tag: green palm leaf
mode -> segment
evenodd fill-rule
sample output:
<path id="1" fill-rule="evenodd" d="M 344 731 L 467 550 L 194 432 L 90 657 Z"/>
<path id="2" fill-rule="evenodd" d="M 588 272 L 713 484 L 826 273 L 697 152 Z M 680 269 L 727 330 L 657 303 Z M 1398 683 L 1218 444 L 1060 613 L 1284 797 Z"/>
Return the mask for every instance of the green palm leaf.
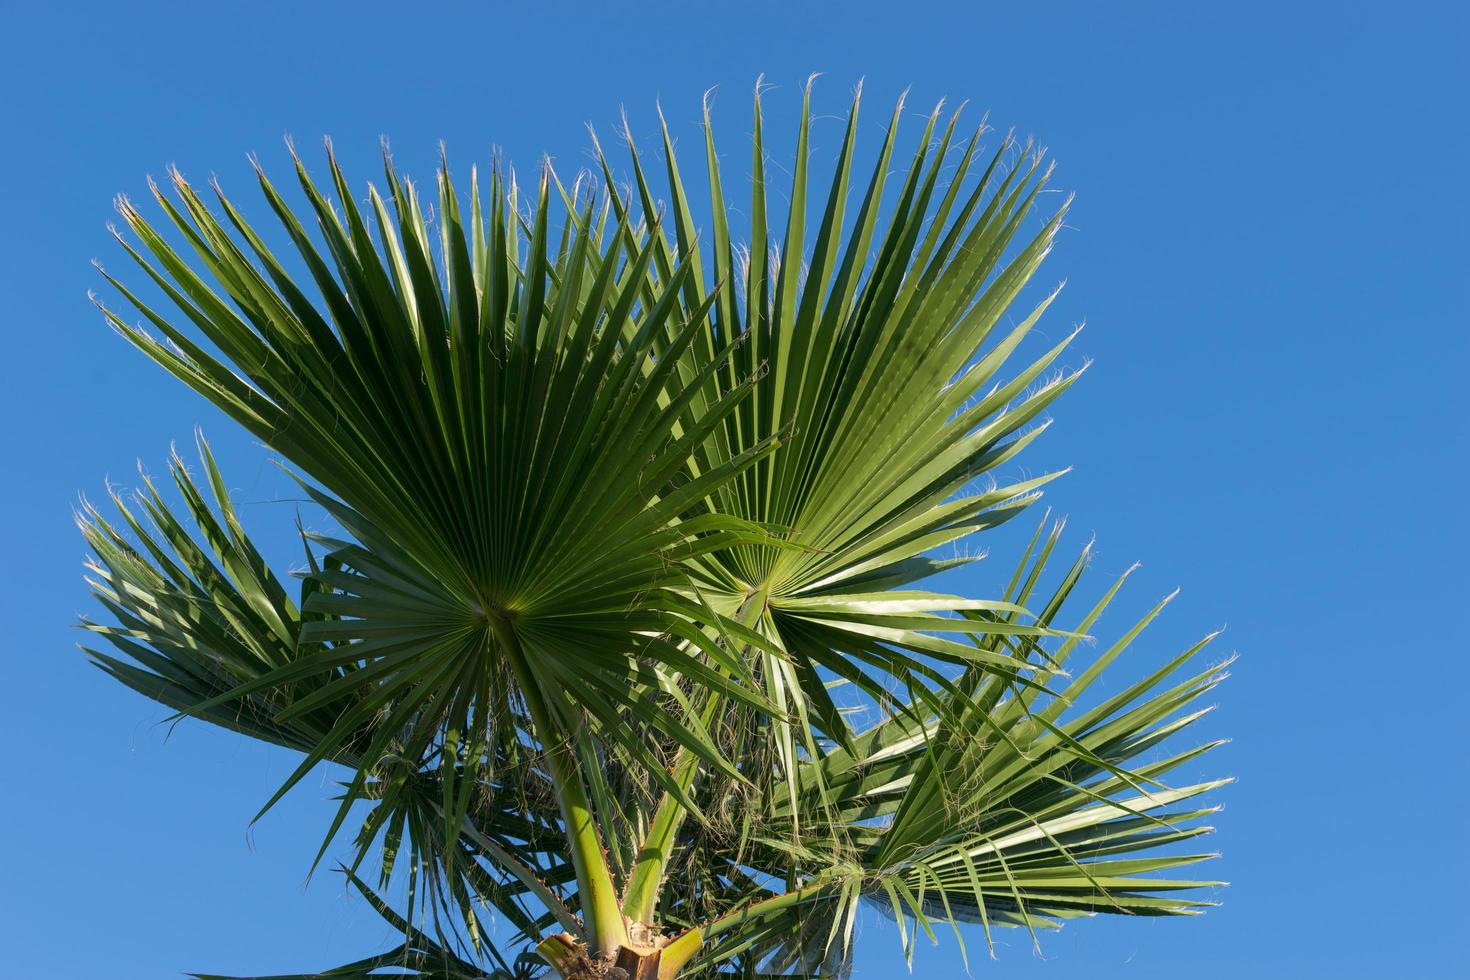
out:
<path id="1" fill-rule="evenodd" d="M 484 746 L 460 738 L 503 740 L 512 695 L 534 704 L 548 744 L 589 716 L 661 775 L 643 740 L 612 723 L 622 705 L 710 762 L 727 766 L 699 726 L 650 700 L 673 671 L 750 701 L 748 689 L 664 635 L 687 608 L 670 590 L 685 583 L 678 564 L 703 550 L 761 535 L 737 519 L 700 512 L 709 493 L 776 445 L 766 438 L 727 460 L 706 459 L 703 439 L 747 393 L 749 377 L 696 413 L 669 381 L 702 330 L 699 310 L 686 319 L 673 299 L 689 268 L 674 270 L 663 293 L 645 299 L 639 286 L 648 260 L 625 225 L 606 238 L 593 200 L 565 217 L 562 248 L 550 252 L 550 172 L 544 173 L 523 256 L 518 247 L 517 193 L 494 177 L 488 217 L 471 189 L 467 230 L 446 167 L 440 173 L 441 264 L 431 260 L 430 232 L 412 184 L 387 171 L 394 212 L 371 190 L 377 242 L 334 160 L 328 159 L 335 206 L 298 161 L 298 177 L 326 250 L 321 252 L 263 172 L 259 183 L 321 293 L 325 313 L 312 304 L 224 194 L 218 195 L 228 228 L 177 173 L 178 206 L 156 192 L 158 203 L 214 282 L 210 284 L 126 201 L 120 211 L 153 259 L 124 245 L 185 316 L 220 352 L 213 356 L 124 286 L 116 284 L 169 343 L 107 315 L 127 338 L 268 442 L 326 490 L 308 489 L 354 538 L 334 543 L 307 611 L 330 614 L 305 626 L 301 640 L 313 653 L 192 710 L 205 711 L 312 672 L 338 670 L 340 675 L 284 710 L 281 721 L 335 704 L 338 715 L 281 792 L 368 727 L 374 729 L 337 824 L 387 752 L 417 758 L 439 750 L 478 759 Z M 725 354 L 716 353 L 696 374 L 720 371 Z"/>
<path id="2" fill-rule="evenodd" d="M 1003 380 L 1000 371 L 1051 302 L 1050 296 L 1006 332 L 996 330 L 1052 246 L 1065 206 L 1033 232 L 1022 232 L 1049 174 L 1038 152 L 1007 139 L 983 162 L 978 147 L 984 124 L 964 144 L 947 186 L 939 178 L 956 145 L 957 115 L 940 127 L 938 110 L 929 118 L 895 199 L 884 205 L 903 104 L 896 108 L 871 177 L 855 203 L 848 200 L 859 107 L 856 99 L 818 224 L 808 232 L 809 91 L 803 106 L 785 237 L 770 239 L 760 101 L 756 99 L 749 245 L 738 249 L 730 231 L 712 123 L 705 107 L 706 158 L 714 220 L 707 237 L 697 231 L 667 126 L 664 131 L 669 217 L 652 234 L 647 286 L 651 294 L 668 285 L 679 267 L 693 270 L 680 286 L 686 311 L 711 303 L 709 336 L 693 353 L 708 360 L 726 337 L 745 340 L 725 367 L 706 381 L 698 399 L 713 404 L 753 370 L 769 371 L 769 378 L 709 435 L 711 455 L 742 455 L 773 431 L 790 429 L 791 445 L 754 463 L 717 492 L 717 511 L 785 530 L 795 550 L 750 540 L 713 553 L 696 565 L 697 579 L 711 605 L 729 617 L 751 594 L 765 597 L 763 633 L 793 662 L 789 685 L 769 692 L 839 742 L 848 735 L 820 680 L 823 670 L 847 678 L 873 699 L 887 696 L 886 674 L 907 685 L 925 681 L 925 660 L 963 666 L 981 656 L 971 644 L 947 642 L 927 634 L 979 629 L 948 616 L 964 604 L 942 595 L 899 616 L 873 607 L 856 616 L 850 606 L 871 591 L 905 585 L 957 563 L 932 559 L 933 551 L 1015 516 L 1055 474 L 1003 486 L 981 486 L 988 473 L 1010 461 L 1042 430 L 1030 425 L 1075 379 L 1075 373 L 1038 384 L 1066 346 L 1065 340 Z M 630 136 L 635 194 L 645 214 L 664 214 Z M 704 292 L 710 275 L 717 284 L 740 280 L 744 288 Z M 999 666 L 1014 671 L 1029 665 L 1003 654 Z M 602 171 L 611 183 L 615 167 L 603 154 Z"/>

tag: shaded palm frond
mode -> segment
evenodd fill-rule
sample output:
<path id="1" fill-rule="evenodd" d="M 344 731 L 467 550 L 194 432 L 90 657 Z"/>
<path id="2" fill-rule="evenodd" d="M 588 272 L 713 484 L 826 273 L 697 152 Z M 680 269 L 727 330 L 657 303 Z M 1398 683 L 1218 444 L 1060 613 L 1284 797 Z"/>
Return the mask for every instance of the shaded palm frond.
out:
<path id="1" fill-rule="evenodd" d="M 486 745 L 513 739 L 516 699 L 535 704 L 547 746 L 590 717 L 674 788 L 640 735 L 610 724 L 622 709 L 732 774 L 696 722 L 662 704 L 682 675 L 756 705 L 763 703 L 710 644 L 691 650 L 705 634 L 685 627 L 681 564 L 710 548 L 764 535 L 743 521 L 707 511 L 708 494 L 777 445 L 766 438 L 734 458 L 709 458 L 704 438 L 748 393 L 751 376 L 697 411 L 670 381 L 702 331 L 702 311 L 685 316 L 673 298 L 689 271 L 674 270 L 667 288 L 648 298 L 640 286 L 648 258 L 622 220 L 607 234 L 608 203 L 570 201 L 557 249 L 552 250 L 552 175 L 546 170 L 528 218 L 518 213 L 519 193 L 494 174 L 486 211 L 473 182 L 464 220 L 446 163 L 439 176 L 437 248 L 412 183 L 387 170 L 392 209 L 370 188 L 370 214 L 360 212 L 333 157 L 329 184 L 324 190 L 297 161 L 297 175 L 322 247 L 262 172 L 260 186 L 322 299 L 314 304 L 222 191 L 219 219 L 181 175 L 173 174 L 177 205 L 155 187 L 156 200 L 195 258 L 192 266 L 139 211 L 124 201 L 120 211 L 144 248 L 123 244 L 214 352 L 115 280 L 114 284 L 164 337 L 162 341 L 107 312 L 124 336 L 275 448 L 299 469 L 310 493 L 351 536 L 319 541 L 330 553 L 307 603 L 299 658 L 192 710 L 206 712 L 312 673 L 337 675 L 282 710 L 281 724 L 331 704 L 338 714 L 282 789 L 371 729 L 336 823 L 365 791 L 367 773 L 388 757 L 445 753 L 446 828 L 462 819 Z M 708 375 L 725 365 L 727 348 L 696 369 Z M 469 759 L 464 787 L 449 785 Z"/>

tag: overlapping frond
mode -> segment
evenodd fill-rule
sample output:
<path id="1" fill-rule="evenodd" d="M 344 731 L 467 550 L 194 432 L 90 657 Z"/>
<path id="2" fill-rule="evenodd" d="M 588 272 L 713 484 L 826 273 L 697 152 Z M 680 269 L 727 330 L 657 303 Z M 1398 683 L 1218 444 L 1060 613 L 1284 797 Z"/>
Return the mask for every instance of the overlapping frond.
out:
<path id="1" fill-rule="evenodd" d="M 336 698 L 300 707 L 362 667 L 355 663 L 319 669 L 316 645 L 300 640 L 311 624 L 329 621 L 331 614 L 301 610 L 320 589 L 323 567 L 308 544 L 299 594 L 294 601 L 243 528 L 208 445 L 200 441 L 204 489 L 176 454 L 168 468 L 185 513 L 177 514 L 148 476 L 132 497 L 114 494 L 118 523 L 88 504 L 78 518 L 95 557 L 89 562 L 89 581 L 115 623 L 83 622 L 89 632 L 108 641 L 111 651 L 84 646 L 96 664 L 144 696 L 228 729 L 306 754 L 315 752 L 344 709 Z M 353 873 L 377 844 L 376 868 L 385 884 L 401 862 L 408 868 L 411 921 L 417 912 L 433 920 L 440 943 L 463 938 L 484 953 L 480 916 L 490 912 L 532 939 L 552 923 L 577 929 L 577 899 L 554 795 L 536 748 L 515 737 L 488 747 L 460 824 L 445 836 L 445 811 L 458 802 L 446 791 L 440 746 L 427 762 L 403 755 L 397 742 L 372 766 L 362 753 L 374 736 L 366 725 L 325 755 L 352 774 L 366 773 L 360 795 L 371 801 L 359 830 Z M 465 760 L 447 786 L 465 786 Z M 521 731 L 529 730 L 524 718 L 514 718 Z M 253 693 L 225 698 L 244 687 Z M 311 670 L 283 670 L 303 663 Z"/>
<path id="2" fill-rule="evenodd" d="M 90 503 L 83 506 L 77 520 L 94 556 L 87 564 L 89 585 L 115 622 L 82 621 L 85 629 L 111 643 L 111 653 L 88 646 L 83 649 L 108 673 L 151 699 L 187 712 L 297 659 L 303 620 L 300 601 L 319 587 L 307 579 L 295 599 L 267 564 L 241 525 L 212 454 L 201 439 L 200 450 L 208 491 L 202 490 L 177 454 L 170 459 L 169 472 L 187 516 L 174 513 L 150 477 L 141 475 L 142 487 L 131 497 L 115 492 L 116 523 Z M 208 722 L 299 751 L 311 751 L 336 717 L 330 710 L 306 713 L 284 724 L 276 716 L 285 703 L 320 689 L 334 674 L 319 672 L 304 675 L 291 684 L 196 712 Z M 359 762 L 351 742 L 342 743 L 332 758 L 351 767 Z"/>
<path id="3" fill-rule="evenodd" d="M 1221 743 L 1214 740 L 1179 750 L 1165 746 L 1210 710 L 1197 705 L 1224 677 L 1224 664 L 1198 666 L 1209 636 L 1126 685 L 1115 680 L 1122 659 L 1167 599 L 1111 643 L 1054 696 L 1007 684 L 995 675 L 973 671 L 958 682 L 945 711 L 918 723 L 908 714 L 894 715 L 856 735 L 850 749 L 836 749 L 804 765 L 796 798 L 808 831 L 795 845 L 774 832 L 751 840 L 734 860 L 760 875 L 705 869 L 706 880 L 745 881 L 720 899 L 737 910 L 704 927 L 707 965 L 735 958 L 825 975 L 847 963 L 857 909 L 866 900 L 893 915 L 910 956 L 918 939 L 952 927 L 963 947 L 960 924 L 979 924 L 989 945 L 993 927 L 1052 928 L 1065 919 L 1092 914 L 1181 915 L 1213 903 L 1188 894 L 1221 882 L 1172 877 L 1169 872 L 1213 856 L 1188 849 L 1189 842 L 1213 829 L 1201 821 L 1217 809 L 1196 801 L 1228 780 L 1167 784 L 1166 778 Z M 1049 597 L 1040 600 L 1035 588 L 1056 543 L 1059 526 L 1024 558 L 1007 596 L 1039 607 L 1041 623 L 1059 622 L 1089 560 L 1084 551 Z M 1120 578 L 1070 629 L 1089 633 L 1122 586 Z M 1052 653 L 1060 663 L 1076 660 L 1077 639 L 1065 639 Z M 788 795 L 778 790 L 771 803 L 777 824 Z M 986 636 L 978 644 L 1014 642 Z"/>

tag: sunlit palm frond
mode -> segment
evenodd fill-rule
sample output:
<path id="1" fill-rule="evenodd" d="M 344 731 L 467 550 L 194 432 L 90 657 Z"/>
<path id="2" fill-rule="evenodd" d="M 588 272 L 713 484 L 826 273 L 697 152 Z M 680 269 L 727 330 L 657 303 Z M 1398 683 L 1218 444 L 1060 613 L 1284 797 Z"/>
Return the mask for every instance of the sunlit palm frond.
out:
<path id="1" fill-rule="evenodd" d="M 1212 779 L 1171 786 L 1164 780 L 1221 743 L 1215 740 L 1177 750 L 1165 745 L 1210 711 L 1196 706 L 1224 677 L 1225 664 L 1197 665 L 1211 635 L 1125 685 L 1115 679 L 1121 659 L 1163 607 L 1165 599 L 1096 656 L 1055 697 L 1011 685 L 978 670 L 959 681 L 947 710 L 921 724 L 901 713 L 855 735 L 851 749 L 836 749 L 804 765 L 798 796 L 804 832 L 796 843 L 774 833 L 752 839 L 735 859 L 756 876 L 705 869 L 702 874 L 746 881 L 744 892 L 722 898 L 736 910 L 705 926 L 707 964 L 754 954 L 790 966 L 846 962 L 859 902 L 875 903 L 895 918 L 910 956 L 917 939 L 952 927 L 963 946 L 960 924 L 979 924 L 990 944 L 992 927 L 1053 928 L 1061 920 L 1090 914 L 1181 915 L 1213 904 L 1187 894 L 1221 882 L 1173 878 L 1169 872 L 1213 856 L 1188 850 L 1187 843 L 1213 829 L 1200 821 L 1216 810 L 1195 800 L 1229 781 Z M 1033 591 L 1060 532 L 1057 527 L 1017 571 L 1015 598 L 1042 608 L 1041 622 L 1057 622 L 1090 559 L 1085 551 L 1044 601 Z M 1122 586 L 1120 578 L 1071 628 L 1089 633 Z M 1076 661 L 1079 641 L 1068 638 L 1052 652 L 1060 663 Z M 788 795 L 777 789 L 770 804 L 777 827 Z"/>
<path id="2" fill-rule="evenodd" d="M 208 494 L 200 487 L 177 454 L 170 458 L 169 474 L 184 503 L 185 517 L 174 512 L 149 476 L 143 475 L 141 489 L 130 497 L 113 492 L 119 524 L 112 523 L 98 508 L 86 503 L 77 518 L 94 555 L 87 565 L 89 584 L 116 623 L 83 622 L 84 628 L 112 644 L 112 653 L 83 646 L 97 664 L 121 681 L 151 699 L 185 712 L 297 660 L 303 617 L 300 600 L 318 588 L 308 579 L 294 600 L 243 529 L 209 448 L 199 441 Z M 283 705 L 317 690 L 335 675 L 316 671 L 291 684 L 197 712 L 214 724 L 299 751 L 310 751 L 331 726 L 334 716 L 330 710 L 306 714 L 285 725 L 276 718 Z M 339 745 L 333 760 L 352 767 L 359 761 L 350 742 Z"/>
<path id="3" fill-rule="evenodd" d="M 836 740 L 847 737 L 840 713 L 821 682 L 825 671 L 847 679 L 871 699 L 887 698 L 890 676 L 904 685 L 933 682 L 932 665 L 986 663 L 1010 672 L 1035 666 L 967 642 L 985 623 L 950 614 L 968 607 L 955 597 L 926 593 L 874 596 L 963 561 L 934 558 L 934 551 L 1015 516 L 1056 473 L 1002 485 L 984 481 L 1013 458 L 1045 427 L 1033 425 L 1077 373 L 1047 377 L 1067 339 L 1004 377 L 1006 365 L 1051 302 L 1053 293 L 1003 331 L 998 329 L 1052 247 L 1065 206 L 1030 230 L 1026 225 L 1050 174 L 1038 149 L 1006 138 L 986 154 L 983 122 L 968 140 L 957 141 L 958 113 L 941 125 L 938 110 L 928 118 L 895 194 L 888 186 L 904 106 L 896 108 L 866 186 L 850 201 L 858 126 L 858 99 L 853 102 L 835 172 L 823 196 L 809 178 L 810 91 L 804 99 L 784 237 L 772 235 L 759 93 L 756 98 L 748 243 L 740 248 L 729 225 L 717 147 L 707 105 L 704 140 L 713 223 L 700 234 L 667 127 L 662 131 L 669 200 L 660 202 L 630 137 L 635 195 L 645 213 L 667 215 L 651 237 L 650 290 L 665 284 L 680 261 L 693 270 L 681 289 L 686 310 L 712 300 L 708 342 L 694 348 L 706 357 L 730 337 L 744 339 L 726 369 L 711 376 L 702 397 L 712 401 L 752 370 L 768 371 L 770 377 L 710 434 L 711 453 L 738 455 L 778 428 L 792 431 L 790 446 L 755 463 L 718 491 L 718 511 L 782 529 L 800 548 L 779 550 L 755 540 L 717 551 L 698 564 L 700 586 L 718 611 L 732 617 L 751 595 L 761 598 L 762 631 L 788 659 L 765 658 L 762 674 L 772 698 Z M 615 165 L 601 154 L 603 173 L 613 181 Z M 708 294 L 708 282 L 741 285 Z"/>

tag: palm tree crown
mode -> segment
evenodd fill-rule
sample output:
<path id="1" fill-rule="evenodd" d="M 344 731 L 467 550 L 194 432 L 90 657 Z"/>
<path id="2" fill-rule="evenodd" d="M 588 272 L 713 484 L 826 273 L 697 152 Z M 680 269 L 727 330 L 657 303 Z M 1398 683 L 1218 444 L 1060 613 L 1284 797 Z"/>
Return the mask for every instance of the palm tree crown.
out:
<path id="1" fill-rule="evenodd" d="M 1087 693 L 1162 606 L 1072 674 L 1076 651 L 1122 583 L 1073 613 L 1087 551 L 1044 586 L 1062 528 L 1041 526 L 1002 593 L 983 599 L 926 590 L 921 582 L 968 559 L 936 557 L 1025 510 L 1055 473 L 1008 483 L 993 477 L 1046 428 L 1038 420 L 1081 372 L 1054 373 L 1071 337 L 1014 367 L 1015 355 L 1056 294 L 1017 314 L 1014 306 L 1051 248 L 1067 208 L 1029 223 L 1050 172 L 1034 146 L 959 137 L 959 115 L 930 114 L 905 169 L 895 161 L 901 102 L 867 179 L 855 193 L 856 97 L 828 187 L 809 187 L 810 90 L 804 98 L 783 234 L 771 231 L 759 92 L 755 104 L 747 246 L 735 243 L 707 106 L 704 139 L 711 221 L 702 235 L 665 125 L 663 201 L 631 137 L 628 186 L 595 139 L 599 176 L 564 185 L 548 164 L 529 196 L 497 167 L 462 193 L 443 162 L 430 206 L 385 155 L 384 187 L 356 196 L 329 149 L 325 182 L 296 160 L 299 208 L 258 169 L 259 186 L 295 255 L 280 258 L 217 186 L 213 207 L 176 171 L 156 224 L 123 199 L 120 241 L 170 308 L 107 276 L 143 321 L 103 308 L 121 335 L 277 451 L 337 531 L 304 534 L 307 566 L 294 597 L 243 531 L 209 447 L 200 440 L 201 479 L 172 459 L 178 511 L 150 481 L 111 518 L 88 506 L 79 518 L 94 555 L 89 578 L 110 619 L 86 624 L 115 648 L 87 652 L 118 680 L 180 712 L 301 752 L 302 762 L 261 813 L 323 760 L 346 768 L 345 792 L 317 857 L 356 818 L 348 880 L 405 936 L 401 947 L 326 975 L 352 977 L 395 966 L 425 977 L 527 977 L 549 968 L 566 977 L 831 976 L 848 970 L 856 912 L 865 899 L 895 917 L 908 952 L 940 922 L 981 926 L 1038 929 L 1096 911 L 1172 916 L 1208 903 L 1177 894 L 1216 883 L 1158 876 L 1206 856 L 1177 846 L 1207 831 L 1198 798 L 1221 781 L 1170 787 L 1161 778 L 1213 746 L 1160 755 L 1152 750 L 1204 713 L 1192 706 L 1224 676 L 1195 664 L 1208 638 L 1105 700 Z M 405 909 L 379 894 L 400 873 L 410 881 Z"/>

